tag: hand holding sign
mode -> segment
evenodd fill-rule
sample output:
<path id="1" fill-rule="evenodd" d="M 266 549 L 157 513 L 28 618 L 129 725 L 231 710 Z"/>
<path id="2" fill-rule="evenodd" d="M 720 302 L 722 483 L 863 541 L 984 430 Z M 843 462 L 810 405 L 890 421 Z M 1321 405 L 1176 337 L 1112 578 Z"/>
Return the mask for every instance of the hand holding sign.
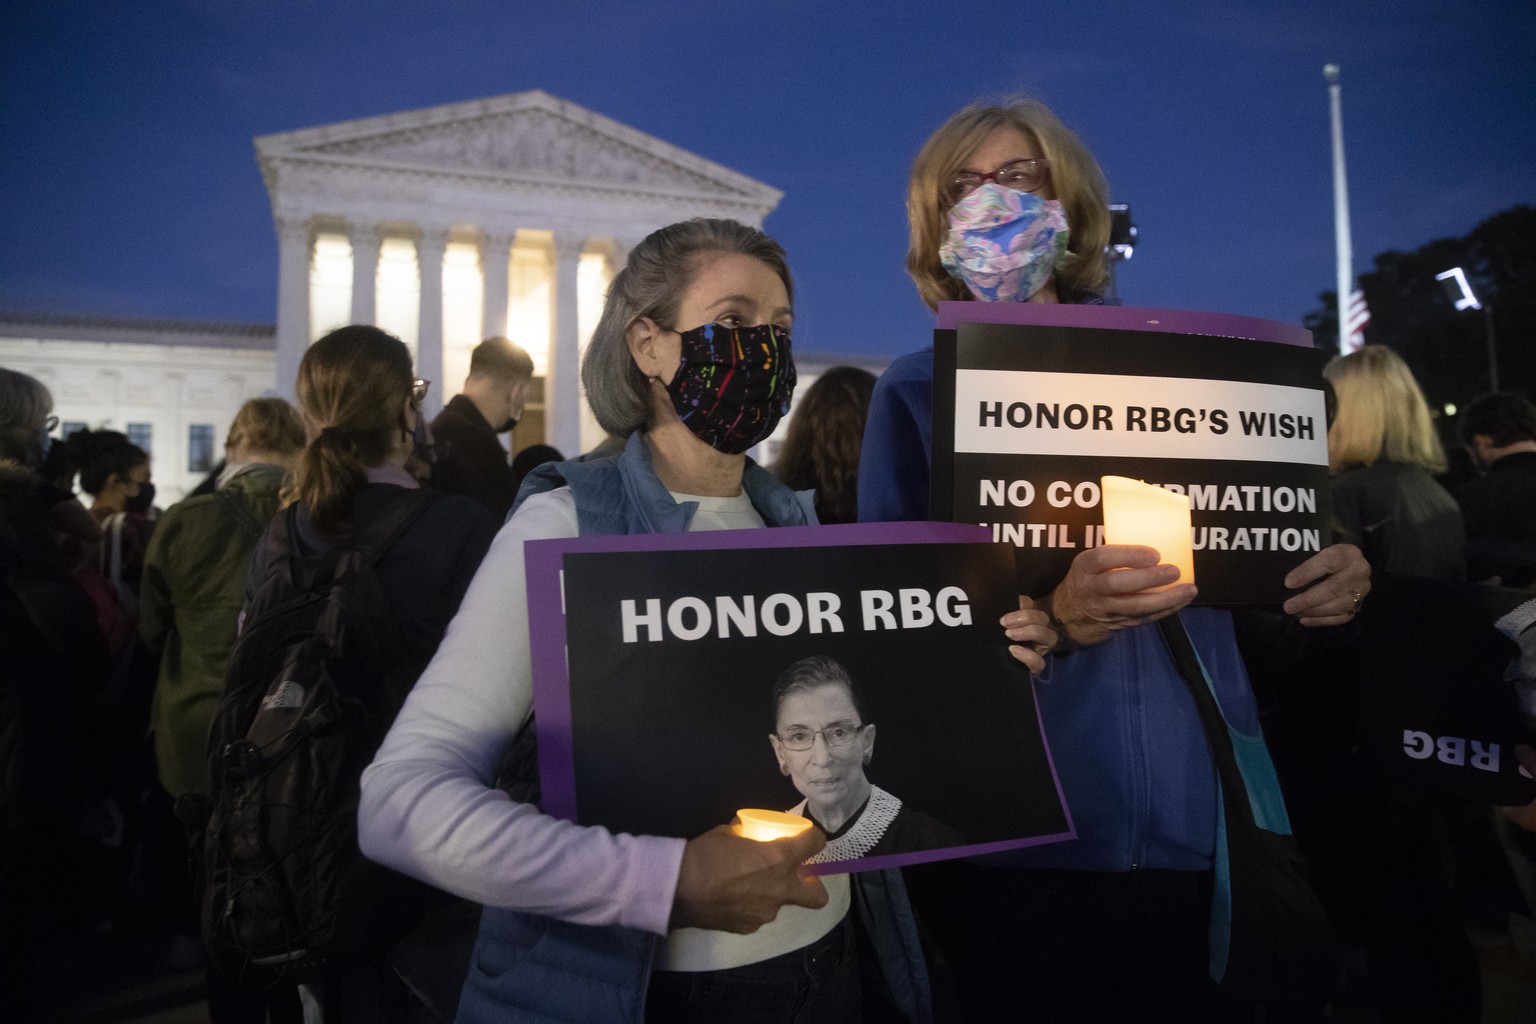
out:
<path id="1" fill-rule="evenodd" d="M 810 829 L 795 837 L 765 842 L 744 838 L 731 826 L 721 825 L 689 841 L 683 854 L 669 927 L 695 927 L 749 934 L 776 918 L 781 907 L 792 904 L 815 909 L 825 906 L 829 896 L 819 879 L 800 875 L 799 866 L 826 845 L 825 835 L 818 829 Z"/>
<path id="2" fill-rule="evenodd" d="M 1013 658 L 1027 666 L 1032 673 L 1044 672 L 1044 658 L 1062 639 L 1049 624 L 1049 615 L 1026 596 L 1019 595 L 1019 609 L 1005 614 L 1000 621 L 1011 644 L 1008 650 Z"/>
<path id="3" fill-rule="evenodd" d="M 1365 597 L 1371 589 L 1371 568 L 1360 549 L 1350 544 L 1335 544 L 1316 554 L 1288 573 L 1285 579 L 1286 588 L 1306 588 L 1286 601 L 1283 606 L 1285 613 L 1297 617 L 1303 626 L 1331 626 L 1346 623 L 1358 613 Z"/>

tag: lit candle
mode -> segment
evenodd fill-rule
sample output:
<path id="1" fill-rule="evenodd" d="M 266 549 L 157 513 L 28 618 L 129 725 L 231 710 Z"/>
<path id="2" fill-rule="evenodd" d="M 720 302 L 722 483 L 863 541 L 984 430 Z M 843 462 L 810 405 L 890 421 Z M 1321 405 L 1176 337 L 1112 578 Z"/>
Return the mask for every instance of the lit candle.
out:
<path id="1" fill-rule="evenodd" d="M 811 827 L 813 823 L 807 818 L 778 811 L 763 809 L 741 809 L 736 812 L 739 822 L 738 831 L 743 837 L 758 841 L 769 841 L 798 835 Z"/>
<path id="2" fill-rule="evenodd" d="M 1161 563 L 1178 566 L 1180 573 L 1178 579 L 1157 590 L 1194 581 L 1194 574 L 1190 501 L 1187 495 L 1119 476 L 1103 476 L 1101 480 L 1102 505 L 1106 544 L 1141 545 L 1158 549 Z"/>

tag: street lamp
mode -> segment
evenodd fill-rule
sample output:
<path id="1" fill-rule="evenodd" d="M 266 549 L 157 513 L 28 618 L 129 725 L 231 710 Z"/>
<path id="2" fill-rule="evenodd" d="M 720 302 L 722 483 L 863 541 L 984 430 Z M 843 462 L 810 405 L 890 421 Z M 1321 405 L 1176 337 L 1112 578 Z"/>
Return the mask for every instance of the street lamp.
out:
<path id="1" fill-rule="evenodd" d="M 1457 312 L 1469 309 L 1484 311 L 1485 333 L 1489 368 L 1491 391 L 1499 391 L 1496 350 L 1496 341 L 1491 302 L 1481 302 L 1471 287 L 1462 267 L 1456 266 L 1434 276 L 1441 284 L 1447 297 Z"/>
<path id="2" fill-rule="evenodd" d="M 1116 276 L 1117 263 L 1128 260 L 1132 257 L 1139 231 L 1132 222 L 1129 204 L 1113 203 L 1109 205 L 1111 220 L 1109 244 L 1106 246 L 1110 275 L 1109 305 L 1119 305 Z"/>

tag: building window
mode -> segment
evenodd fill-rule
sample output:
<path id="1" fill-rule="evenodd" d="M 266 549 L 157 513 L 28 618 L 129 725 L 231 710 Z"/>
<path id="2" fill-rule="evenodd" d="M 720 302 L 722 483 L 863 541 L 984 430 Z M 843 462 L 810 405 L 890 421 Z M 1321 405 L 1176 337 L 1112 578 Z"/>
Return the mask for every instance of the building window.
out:
<path id="1" fill-rule="evenodd" d="M 214 427 L 210 424 L 193 424 L 189 426 L 188 443 L 188 471 L 205 473 L 212 469 L 214 462 Z"/>
<path id="2" fill-rule="evenodd" d="M 130 443 L 140 448 L 147 454 L 152 454 L 153 425 L 149 423 L 128 423 L 126 427 L 126 435 Z"/>

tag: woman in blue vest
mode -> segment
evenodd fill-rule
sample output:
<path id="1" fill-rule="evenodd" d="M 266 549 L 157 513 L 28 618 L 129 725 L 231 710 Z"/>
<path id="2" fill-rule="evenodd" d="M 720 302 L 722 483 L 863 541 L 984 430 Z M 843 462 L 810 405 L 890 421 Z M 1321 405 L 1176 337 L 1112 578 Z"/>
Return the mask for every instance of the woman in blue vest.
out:
<path id="1" fill-rule="evenodd" d="M 1043 723 L 1077 832 L 1075 840 L 972 862 L 949 862 L 908 870 L 914 902 L 952 970 L 967 1020 L 1011 1019 L 1026 1004 L 1040 1021 L 1218 1021 L 1231 1019 L 1209 970 L 1212 870 L 1217 831 L 1217 778 L 1194 704 L 1153 623 L 1177 612 L 1208 671 L 1231 727 L 1256 735 L 1258 714 L 1226 610 L 1187 607 L 1197 594 L 1193 585 L 1169 586 L 1179 573 L 1147 547 L 1101 546 L 1082 551 L 1054 592 L 1033 596 L 1050 612 L 1060 643 L 1037 689 Z M 1097 304 L 1107 280 L 1108 190 L 1102 171 L 1081 140 L 1041 103 L 1024 99 L 1004 106 L 971 106 L 953 115 L 929 138 L 914 161 L 906 200 L 911 234 L 906 267 L 924 301 L 1006 301 Z M 897 358 L 875 386 L 863 444 L 857 502 L 862 521 L 927 519 L 932 432 L 933 349 Z M 1357 548 L 1338 544 L 1310 558 L 1288 574 L 1286 611 L 1306 627 L 1349 622 L 1369 588 L 1369 569 Z"/>
<path id="2" fill-rule="evenodd" d="M 629 440 L 614 458 L 544 465 L 531 474 L 441 647 L 364 778 L 360 838 L 368 856 L 486 905 L 477 946 L 458 1008 L 460 1021 L 859 1021 L 865 1004 L 855 920 L 878 953 L 861 970 L 883 975 L 879 1004 L 905 1020 L 930 1019 L 926 977 L 900 877 L 890 872 L 806 879 L 797 868 L 825 844 L 819 832 L 766 844 L 744 840 L 724 825 L 691 840 L 619 834 L 548 817 L 492 786 L 503 755 L 532 714 L 523 544 L 530 539 L 815 524 L 810 493 L 791 491 L 743 454 L 770 433 L 787 408 L 795 377 L 791 355 L 792 281 L 782 248 L 755 229 L 726 220 L 694 220 L 660 229 L 637 245 L 616 277 L 582 366 L 583 383 L 593 412 L 606 432 Z M 1043 614 L 1021 611 L 1016 640 L 1048 642 Z M 739 346 L 761 354 L 750 366 L 730 357 Z"/>

